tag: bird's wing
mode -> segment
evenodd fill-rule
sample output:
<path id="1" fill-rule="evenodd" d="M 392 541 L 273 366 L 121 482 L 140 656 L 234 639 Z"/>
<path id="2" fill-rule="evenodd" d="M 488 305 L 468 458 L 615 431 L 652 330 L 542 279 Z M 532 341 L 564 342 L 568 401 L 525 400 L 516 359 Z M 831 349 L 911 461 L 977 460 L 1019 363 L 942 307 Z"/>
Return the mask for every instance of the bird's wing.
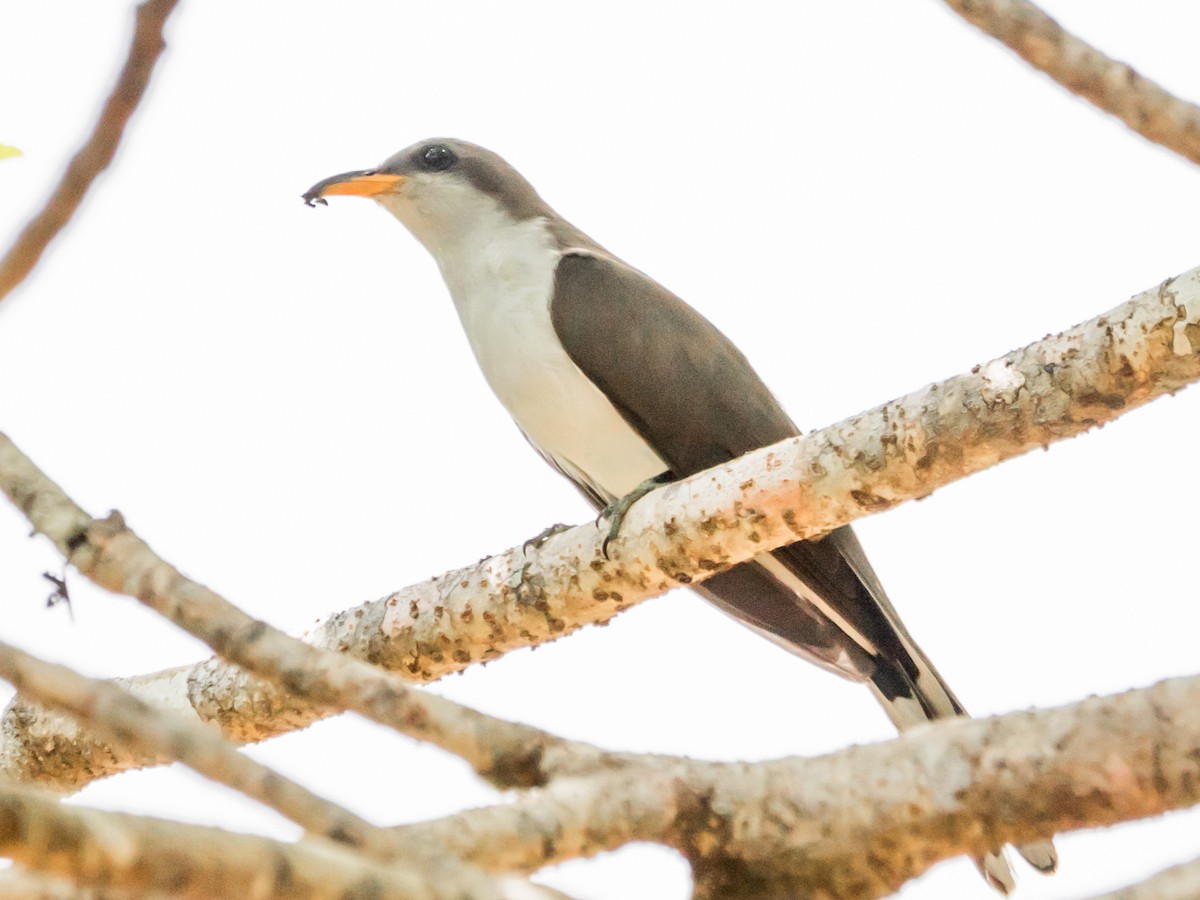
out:
<path id="1" fill-rule="evenodd" d="M 565 252 L 557 268 L 551 321 L 568 355 L 670 467 L 675 477 L 684 477 L 799 432 L 740 351 L 706 319 L 646 275 L 602 253 L 586 250 Z M 962 709 L 950 697 L 922 698 L 926 662 L 898 619 L 852 532 L 846 527 L 816 541 L 798 542 L 706 581 L 699 589 L 719 606 L 786 647 L 844 675 L 873 681 L 885 697 L 916 696 L 927 714 L 952 714 Z"/>
<path id="2" fill-rule="evenodd" d="M 558 265 L 551 321 L 571 360 L 609 397 L 626 421 L 649 443 L 679 478 L 799 433 L 741 353 L 713 325 L 649 277 L 594 249 L 566 253 Z M 847 525 L 816 541 L 796 542 L 714 576 L 695 587 L 707 599 L 767 638 L 839 674 L 870 681 L 888 716 L 900 730 L 933 718 L 965 714 L 963 707 L 900 621 L 852 530 Z M 989 881 L 1007 891 L 1013 884 L 1011 871 L 1001 851 L 978 857 L 976 863 Z M 1058 857 L 1050 840 L 1017 848 L 1038 869 L 1053 871 Z"/>
<path id="3" fill-rule="evenodd" d="M 551 315 L 553 326 L 568 355 L 611 401 L 626 420 L 682 478 L 799 432 L 739 350 L 705 318 L 649 277 L 608 256 L 591 251 L 567 251 L 558 263 Z"/>

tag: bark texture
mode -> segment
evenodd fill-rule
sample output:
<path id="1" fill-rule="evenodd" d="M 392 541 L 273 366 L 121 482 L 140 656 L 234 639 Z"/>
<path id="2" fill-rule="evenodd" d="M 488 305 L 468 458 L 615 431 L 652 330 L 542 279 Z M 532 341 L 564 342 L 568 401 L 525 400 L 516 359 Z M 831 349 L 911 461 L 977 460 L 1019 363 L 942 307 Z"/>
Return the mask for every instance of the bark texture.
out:
<path id="1" fill-rule="evenodd" d="M 1099 50 L 1064 30 L 1057 22 L 1028 0 L 944 0 L 954 11 L 986 33 L 1007 45 L 1031 65 L 1049 76 L 1072 92 L 1120 120 L 1135 132 L 1195 163 L 1200 163 L 1200 107 L 1175 96 L 1125 63 L 1110 58 Z"/>
<path id="2" fill-rule="evenodd" d="M 269 806 L 303 827 L 308 833 L 364 849 L 371 854 L 388 859 L 402 854 L 404 848 L 384 830 L 377 828 L 350 811 L 307 790 L 303 786 L 243 754 L 211 728 L 169 709 L 160 709 L 137 698 L 115 682 L 87 678 L 63 666 L 42 661 L 0 641 L 0 676 L 27 698 L 33 698 L 55 709 L 65 711 L 115 748 L 136 756 L 163 761 L 180 761 L 198 773 Z"/>
<path id="3" fill-rule="evenodd" d="M 65 876 L 80 884 L 188 898 L 238 897 L 282 900 L 359 897 L 404 900 L 460 900 L 465 897 L 498 900 L 505 896 L 499 887 L 471 867 L 429 860 L 425 865 L 387 866 L 365 860 L 327 842 L 303 841 L 292 844 L 165 820 L 65 806 L 49 796 L 24 790 L 0 789 L 0 854 L 47 874 Z"/>
<path id="4" fill-rule="evenodd" d="M 0 262 L 0 301 L 26 278 L 35 266 L 48 245 L 68 222 L 82 203 L 93 182 L 114 158 L 127 124 L 143 98 L 155 66 L 164 48 L 163 29 L 178 0 L 147 0 L 138 7 L 134 34 L 126 62 L 90 136 L 72 160 L 45 206 L 26 226 Z"/>
<path id="5" fill-rule="evenodd" d="M 1196 804 L 1200 796 L 1200 676 L 1162 682 L 1154 687 L 1048 709 L 983 720 L 953 720 L 918 729 L 894 740 L 810 759 L 790 758 L 754 764 L 700 762 L 681 758 L 647 757 L 614 771 L 560 780 L 505 805 L 467 811 L 445 819 L 397 829 L 412 845 L 445 848 L 485 869 L 525 872 L 578 856 L 590 856 L 637 840 L 664 843 L 679 849 L 692 864 L 700 897 L 755 897 L 862 898 L 887 896 L 940 860 L 960 854 L 977 855 L 1004 843 L 1020 844 L 1078 828 L 1110 825 Z"/>

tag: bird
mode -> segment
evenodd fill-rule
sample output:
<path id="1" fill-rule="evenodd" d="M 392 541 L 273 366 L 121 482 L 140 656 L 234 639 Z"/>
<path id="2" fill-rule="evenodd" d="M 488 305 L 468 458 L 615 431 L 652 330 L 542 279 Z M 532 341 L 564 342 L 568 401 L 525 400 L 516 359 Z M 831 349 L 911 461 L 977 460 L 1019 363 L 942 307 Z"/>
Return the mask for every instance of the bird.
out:
<path id="1" fill-rule="evenodd" d="M 438 137 L 413 144 L 371 169 L 345 172 L 316 182 L 301 198 L 311 207 L 334 195 L 370 197 L 400 221 L 435 259 L 483 376 L 531 445 L 599 511 L 609 513 L 618 525 L 623 511 L 652 487 L 685 477 L 801 433 L 742 353 L 721 331 L 670 291 L 608 251 L 554 211 L 520 173 L 496 153 L 466 141 Z M 707 578 L 692 588 L 728 615 L 774 643 L 838 675 L 868 685 L 899 732 L 933 720 L 967 715 L 966 711 L 899 618 L 852 529 L 846 525 L 817 540 L 797 541 Z M 1001 848 L 974 861 L 988 882 L 1006 894 L 1015 880 Z M 1016 848 L 1037 869 L 1051 873 L 1058 863 L 1053 843 L 1042 841 Z"/>

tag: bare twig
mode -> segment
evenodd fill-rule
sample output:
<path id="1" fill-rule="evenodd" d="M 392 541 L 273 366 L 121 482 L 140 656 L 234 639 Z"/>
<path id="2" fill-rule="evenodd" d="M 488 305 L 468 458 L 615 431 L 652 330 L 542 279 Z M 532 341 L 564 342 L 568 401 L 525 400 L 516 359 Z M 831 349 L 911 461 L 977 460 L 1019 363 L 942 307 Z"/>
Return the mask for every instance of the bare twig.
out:
<path id="1" fill-rule="evenodd" d="M 552 640 L 586 624 L 606 621 L 625 607 L 794 540 L 813 538 L 865 514 L 887 509 L 1014 456 L 1085 431 L 1200 378 L 1200 270 L 1192 270 L 1084 324 L 816 433 L 776 444 L 648 495 L 631 509 L 607 560 L 601 550 L 603 531 L 591 524 L 553 535 L 534 550 L 522 547 L 329 618 L 311 641 L 366 658 L 411 680 L 428 680 L 519 648 Z M 336 667 L 329 655 L 307 656 L 288 639 L 247 617 L 155 556 L 116 516 L 94 521 L 0 434 L 0 488 L 81 571 L 106 587 L 130 593 L 180 621 L 228 657 L 264 673 L 307 702 L 295 702 L 216 663 L 157 677 L 187 683 L 187 697 L 205 721 L 216 721 L 238 740 L 255 740 L 303 726 L 338 708 L 365 708 L 370 716 L 460 755 L 497 783 L 537 784 L 553 771 L 580 771 L 596 764 L 595 748 L 565 744 L 543 733 L 410 696 L 384 674 L 368 667 Z M 88 765 L 50 769 L 37 747 L 57 741 L 57 725 L 26 718 L 18 711 L 4 720 L 0 771 L 12 778 L 81 782 L 139 764 L 138 760 L 87 759 Z"/>
<path id="2" fill-rule="evenodd" d="M 1195 163 L 1200 163 L 1200 107 L 1176 97 L 1155 82 L 1141 75 L 1127 64 L 1114 60 L 1068 32 L 1029 0 L 945 0 L 948 6 L 981 30 L 1005 44 L 1029 63 L 1095 106 L 1119 119 L 1137 133 Z"/>
<path id="3" fill-rule="evenodd" d="M 443 819 L 398 827 L 414 846 L 442 848 L 488 870 L 527 872 L 567 859 L 594 855 L 638 840 L 672 845 L 690 859 L 699 897 L 745 896 L 738 884 L 754 883 L 761 897 L 862 898 L 886 896 L 939 861 L 960 854 L 975 855 L 1005 843 L 1023 843 L 1072 829 L 1110 825 L 1193 805 L 1200 799 L 1200 675 L 1106 697 L 1095 697 L 1066 706 L 987 719 L 943 721 L 887 742 L 857 747 L 812 759 L 788 758 L 749 765 L 654 757 L 616 771 L 560 780 L 507 804 L 465 811 Z"/>
<path id="4" fill-rule="evenodd" d="M 133 596 L 205 643 L 226 660 L 269 681 L 322 715 L 350 710 L 418 739 L 429 741 L 465 759 L 483 775 L 505 786 L 543 782 L 545 767 L 557 760 L 563 765 L 595 764 L 607 756 L 590 745 L 568 742 L 532 727 L 495 718 L 441 697 L 411 689 L 400 677 L 352 656 L 309 645 L 251 617 L 208 588 L 188 578 L 161 558 L 127 527 L 119 513 L 93 520 L 0 432 L 0 487 L 81 573 L 104 588 Z"/>
<path id="5" fill-rule="evenodd" d="M 75 213 L 95 179 L 111 162 L 119 145 L 126 125 L 143 97 L 155 65 L 164 48 L 163 31 L 166 20 L 179 0 L 145 0 L 137 9 L 135 31 L 126 62 L 89 138 L 73 158 L 59 183 L 43 209 L 27 224 L 0 263 L 0 301 L 28 276 L 51 241 Z"/>
<path id="6" fill-rule="evenodd" d="M 1194 804 L 1200 797 L 1200 762 L 1192 750 L 1200 740 L 1200 676 L 1051 709 L 984 720 L 943 722 L 891 741 L 810 759 L 790 758 L 749 765 L 647 755 L 630 756 L 625 767 L 564 778 L 505 803 L 393 830 L 411 851 L 403 867 L 387 870 L 421 874 L 431 858 L 462 859 L 488 873 L 530 873 L 546 865 L 614 849 L 634 841 L 650 841 L 678 848 L 693 865 L 699 898 L 728 897 L 748 879 L 761 887 L 757 895 L 838 898 L 881 897 L 944 858 L 1057 831 L 1112 824 Z M 268 841 L 241 848 L 241 838 L 209 830 L 81 810 L 80 817 L 33 826 L 52 814 L 40 806 L 25 807 L 26 793 L 0 794 L 0 818 L 10 815 L 39 832 L 70 829 L 69 850 L 82 848 L 101 835 L 122 846 L 118 871 L 104 858 L 97 869 L 117 887 L 155 884 L 124 872 L 143 854 L 160 854 L 177 839 L 215 853 L 239 843 L 231 884 L 275 845 Z M 1181 868 L 1128 898 L 1190 896 L 1182 886 L 1177 893 L 1150 892 L 1151 886 L 1187 885 L 1195 873 Z M 83 870 L 47 862 L 36 841 L 17 858 L 50 871 L 83 878 Z M 189 855 L 183 870 L 198 888 L 217 875 Z M 514 880 L 515 896 L 529 897 L 529 886 Z M 62 846 L 63 839 L 50 833 L 44 843 Z M 320 844 L 303 843 L 301 856 Z"/>
<path id="7" fill-rule="evenodd" d="M 99 884 L 121 890 L 167 894 L 174 897 L 336 898 L 349 897 L 394 898 L 398 900 L 503 900 L 504 894 L 498 884 L 474 868 L 451 858 L 414 860 L 392 866 L 366 860 L 328 841 L 306 840 L 290 844 L 251 835 L 157 819 L 64 805 L 39 792 L 2 786 L 0 796 L 0 853 L 23 865 L 47 874 L 64 876 L 84 885 Z"/>
<path id="8" fill-rule="evenodd" d="M 629 757 L 622 768 L 563 778 L 509 802 L 392 830 L 411 852 L 391 871 L 422 878 L 437 860 L 463 860 L 485 872 L 522 874 L 641 840 L 676 847 L 692 862 L 699 898 L 736 896 L 737 885 L 758 884 L 758 896 L 882 897 L 942 859 L 1040 835 L 1155 815 L 1200 801 L 1200 762 L 1192 750 L 1200 740 L 1200 676 L 1057 708 L 990 719 L 946 721 L 891 741 L 810 759 L 790 758 L 756 764 L 716 763 L 650 755 Z M 65 821 L 40 805 L 27 806 L 26 793 L 0 791 L 0 819 L 20 822 L 40 835 L 32 846 L 2 847 L 24 863 L 77 878 L 103 876 L 116 887 L 156 886 L 157 873 L 131 875 L 143 854 L 160 856 L 178 839 L 188 843 L 182 870 L 199 894 L 216 876 L 233 878 L 223 896 L 238 896 L 239 879 L 269 852 L 292 854 L 269 842 L 180 825 L 81 810 Z M 91 872 L 47 858 L 42 843 L 66 849 L 73 858 L 100 836 L 122 848 L 117 861 L 102 857 Z M 238 846 L 230 875 L 219 875 L 190 853 L 198 841 L 202 852 L 216 854 Z M 302 868 L 310 865 L 307 853 L 323 845 L 305 841 L 299 848 Z M 529 896 L 528 885 L 515 881 L 515 896 Z M 1163 883 L 1179 882 L 1178 871 Z"/>
<path id="9" fill-rule="evenodd" d="M 386 857 L 398 855 L 403 848 L 386 830 L 377 828 L 346 809 L 316 795 L 295 782 L 241 753 L 207 726 L 155 708 L 137 698 L 113 682 L 87 678 L 63 666 L 40 660 L 0 641 L 0 676 L 28 698 L 61 710 L 88 724 L 98 737 L 136 755 L 162 762 L 179 761 L 208 778 L 234 789 L 278 811 L 313 834 L 366 849 L 373 854 Z"/>

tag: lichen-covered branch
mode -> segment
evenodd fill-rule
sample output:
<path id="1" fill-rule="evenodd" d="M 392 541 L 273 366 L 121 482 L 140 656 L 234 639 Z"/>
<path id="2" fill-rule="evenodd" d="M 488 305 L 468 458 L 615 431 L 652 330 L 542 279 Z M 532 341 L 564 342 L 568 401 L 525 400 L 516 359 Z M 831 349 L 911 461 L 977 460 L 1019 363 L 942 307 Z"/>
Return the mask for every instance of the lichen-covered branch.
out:
<path id="1" fill-rule="evenodd" d="M 498 883 L 470 866 L 450 859 L 413 861 L 392 865 L 368 861 L 327 841 L 308 840 L 290 844 L 251 835 L 157 819 L 63 805 L 43 794 L 0 786 L 0 854 L 41 873 L 63 876 L 83 885 L 100 884 L 117 889 L 184 897 L 327 898 L 361 897 L 429 900 L 471 898 L 502 900 L 506 895 Z"/>
<path id="2" fill-rule="evenodd" d="M 106 101 L 93 131 L 83 146 L 75 155 L 45 206 L 24 228 L 10 249 L 0 261 L 0 302 L 30 273 L 49 244 L 75 213 L 95 179 L 112 162 L 127 124 L 142 99 L 156 63 L 164 48 L 163 31 L 167 20 L 178 0 L 146 0 L 137 9 L 135 30 L 128 56 L 112 92 Z"/>
<path id="3" fill-rule="evenodd" d="M 1021 844 L 1073 829 L 1110 825 L 1192 805 L 1200 799 L 1200 676 L 1056 708 L 982 720 L 957 719 L 914 731 L 895 740 L 841 751 L 824 757 L 741 764 L 655 758 L 615 771 L 556 781 L 513 802 L 397 829 L 413 846 L 442 847 L 486 869 L 526 872 L 574 857 L 589 856 L 638 839 L 677 847 L 692 863 L 698 897 L 868 898 L 886 896 L 942 859 L 961 854 L 975 855 L 1006 843 Z"/>
<path id="4" fill-rule="evenodd" d="M 307 637 L 312 644 L 370 661 L 413 681 L 427 681 L 506 652 L 555 639 L 582 626 L 606 621 L 630 605 L 796 539 L 816 537 L 855 518 L 892 507 L 1017 455 L 1072 437 L 1200 378 L 1200 270 L 1193 270 L 1143 293 L 1102 316 L 818 432 L 773 445 L 650 494 L 631 509 L 607 559 L 602 551 L 603 530 L 589 523 L 332 616 Z M 217 722 L 236 740 L 256 740 L 304 726 L 329 712 L 331 668 L 326 655 L 313 665 L 286 638 L 249 619 L 219 619 L 215 630 L 187 604 L 226 609 L 225 601 L 156 558 L 117 517 L 92 521 L 0 434 L 0 489 L 84 571 L 106 586 L 130 592 L 200 629 L 221 652 L 261 668 L 266 650 L 281 654 L 270 662 L 287 693 L 217 661 L 145 677 L 138 686 L 149 693 L 186 691 L 187 703 L 203 721 Z M 541 734 L 405 694 L 383 675 L 354 669 L 375 688 L 364 690 L 358 675 L 346 676 L 347 689 L 377 717 L 382 706 L 395 727 L 456 752 L 498 782 L 539 783 L 558 760 L 569 767 L 586 749 L 566 748 Z M 73 785 L 147 762 L 78 744 L 54 722 L 12 713 L 0 724 L 0 774 L 16 779 L 55 780 Z"/>
<path id="5" fill-rule="evenodd" d="M 519 876 L 563 860 L 594 855 L 634 841 L 652 841 L 679 849 L 691 862 L 699 898 L 765 897 L 860 898 L 885 896 L 941 859 L 1077 828 L 1103 826 L 1195 804 L 1200 797 L 1200 676 L 1053 709 L 982 720 L 952 720 L 910 733 L 898 739 L 811 759 L 785 759 L 755 764 L 715 763 L 660 756 L 627 756 L 621 767 L 562 777 L 507 803 L 391 830 L 409 851 L 403 865 L 379 869 L 324 843 L 283 844 L 205 829 L 72 808 L 56 819 L 62 808 L 34 793 L 0 793 L 0 853 L 13 854 L 24 864 L 79 879 L 103 878 L 114 887 L 157 889 L 168 867 L 143 871 L 143 854 L 158 859 L 181 840 L 186 849 L 183 873 L 198 895 L 239 896 L 243 874 L 283 853 L 290 867 L 297 851 L 302 876 L 314 861 L 304 854 L 326 846 L 357 876 L 364 869 L 426 879 L 429 861 L 463 859 L 470 865 L 453 869 Z M 512 879 L 484 883 L 507 896 L 528 896 L 529 884 Z M 100 837 L 121 848 L 117 861 L 85 852 Z M 205 858 L 234 853 L 230 867 L 206 867 Z M 1187 884 L 1182 869 L 1160 876 L 1166 886 Z M 330 889 L 342 886 L 342 870 L 335 865 Z M 50 845 L 65 851 L 68 861 L 46 853 Z M 27 832 L 18 851 L 5 841 Z M 1188 896 L 1184 893 L 1145 893 L 1130 896 Z"/>
<path id="6" fill-rule="evenodd" d="M 53 541 L 76 569 L 104 588 L 133 596 L 210 646 L 226 660 L 276 686 L 275 694 L 312 711 L 311 716 L 353 710 L 376 722 L 437 745 L 466 759 L 481 773 L 503 783 L 538 783 L 538 766 L 557 756 L 564 765 L 604 755 L 588 745 L 575 745 L 534 728 L 490 717 L 441 697 L 412 690 L 398 676 L 349 655 L 306 644 L 252 618 L 208 588 L 184 576 L 129 529 L 118 513 L 94 520 L 30 461 L 7 437 L 0 432 L 0 488 L 27 515 L 35 528 Z M 0 748 L 0 762 L 12 763 L 18 746 L 38 753 L 29 765 L 10 771 L 15 780 L 47 781 L 51 766 L 60 770 L 64 759 L 62 743 L 55 739 L 53 759 L 47 744 L 39 748 L 19 739 Z M 118 757 L 107 748 L 93 748 L 95 759 Z M 263 696 L 264 684 L 248 687 L 254 698 Z M 140 758 L 126 754 L 134 765 Z M 515 772 L 522 761 L 530 764 Z"/>
<path id="7" fill-rule="evenodd" d="M 364 859 L 343 847 L 320 839 L 291 843 L 160 819 L 63 805 L 42 792 L 0 786 L 0 853 L 27 868 L 0 872 L 0 898 L 63 900 L 113 900 L 171 898 L 253 897 L 259 900 L 281 900 L 364 897 L 403 900 L 570 900 L 562 893 L 511 875 L 490 875 L 442 853 L 426 857 L 414 852 L 392 865 Z"/>
<path id="8" fill-rule="evenodd" d="M 130 754 L 160 762 L 180 761 L 198 773 L 238 791 L 280 812 L 312 834 L 357 847 L 385 859 L 403 854 L 403 847 L 388 830 L 377 828 L 350 811 L 307 790 L 303 786 L 239 752 L 211 728 L 167 710 L 159 710 L 129 693 L 115 682 L 87 678 L 66 667 L 38 659 L 0 641 L 0 676 L 27 698 L 66 712 L 86 725 L 99 738 Z"/>
<path id="9" fill-rule="evenodd" d="M 1135 132 L 1195 163 L 1200 163 L 1200 106 L 1176 97 L 1152 80 L 1141 75 L 1129 65 L 1113 59 L 1063 29 L 1057 22 L 1028 0 L 944 0 L 954 11 L 981 30 L 1005 44 L 1029 63 L 1095 106 L 1119 119 Z"/>

